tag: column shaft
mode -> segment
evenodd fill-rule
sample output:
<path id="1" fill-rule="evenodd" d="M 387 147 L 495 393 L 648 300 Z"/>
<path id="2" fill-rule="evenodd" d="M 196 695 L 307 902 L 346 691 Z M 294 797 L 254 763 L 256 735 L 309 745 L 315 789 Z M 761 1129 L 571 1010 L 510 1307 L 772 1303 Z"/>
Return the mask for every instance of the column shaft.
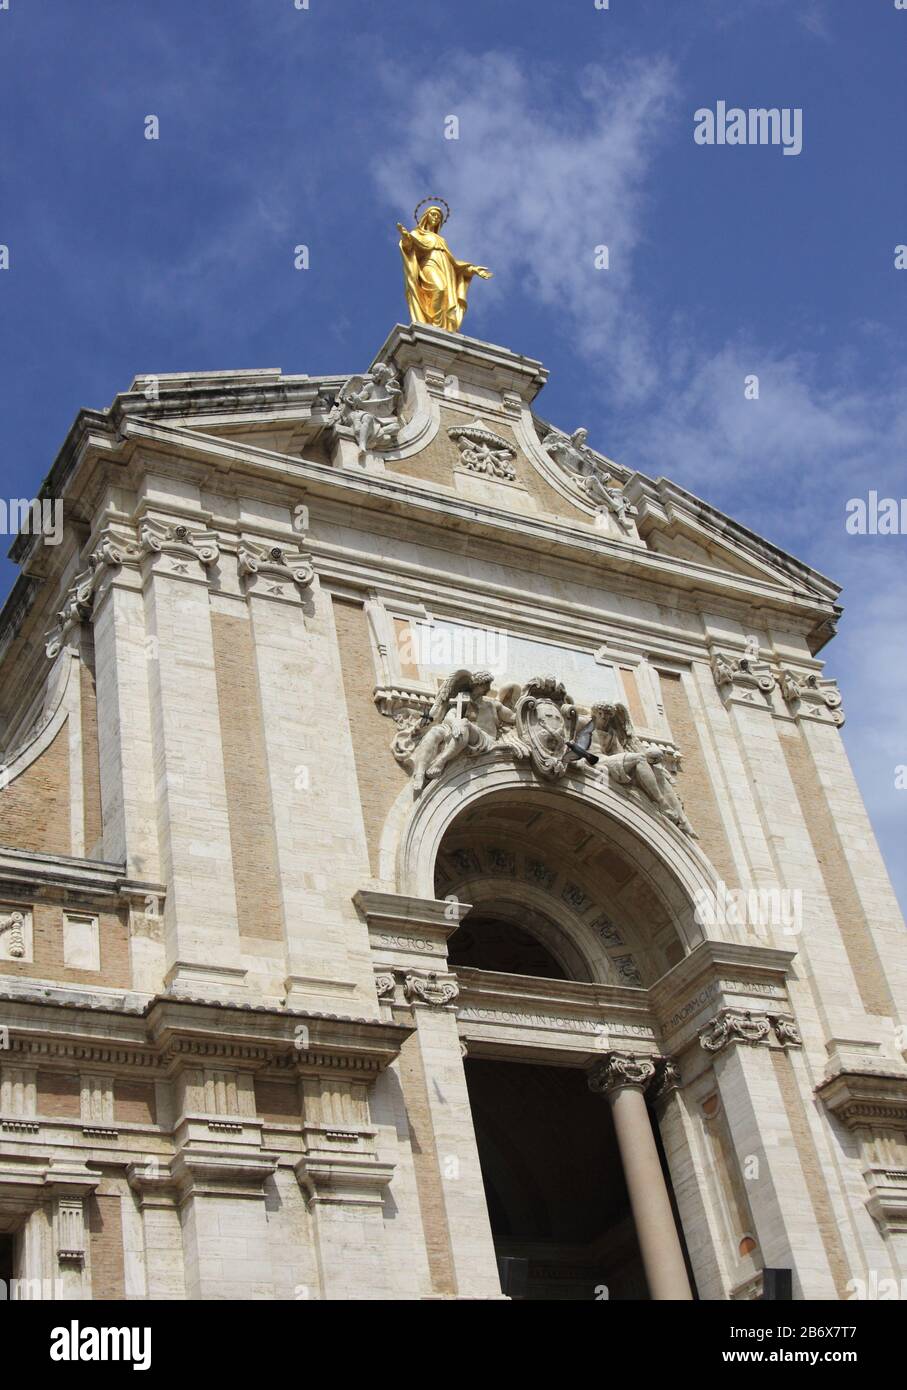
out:
<path id="1" fill-rule="evenodd" d="M 680 1243 L 642 1089 L 637 1086 L 625 1085 L 611 1089 L 608 1093 L 636 1230 L 649 1289 L 653 1300 L 690 1300 L 692 1296 Z"/>

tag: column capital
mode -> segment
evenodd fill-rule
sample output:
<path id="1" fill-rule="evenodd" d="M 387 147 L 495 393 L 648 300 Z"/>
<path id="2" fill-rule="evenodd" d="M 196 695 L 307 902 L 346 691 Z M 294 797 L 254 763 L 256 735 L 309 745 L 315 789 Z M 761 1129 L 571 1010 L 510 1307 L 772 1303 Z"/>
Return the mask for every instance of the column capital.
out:
<path id="1" fill-rule="evenodd" d="M 588 1076 L 589 1089 L 598 1094 L 608 1095 L 622 1088 L 631 1087 L 643 1090 L 649 1085 L 656 1073 L 656 1057 L 623 1052 L 609 1052 Z"/>

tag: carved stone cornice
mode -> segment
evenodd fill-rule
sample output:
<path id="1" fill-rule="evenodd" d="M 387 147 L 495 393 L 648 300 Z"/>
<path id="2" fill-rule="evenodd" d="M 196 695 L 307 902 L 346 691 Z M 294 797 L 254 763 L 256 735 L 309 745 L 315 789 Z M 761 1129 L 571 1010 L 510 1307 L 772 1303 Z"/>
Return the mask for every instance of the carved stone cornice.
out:
<path id="1" fill-rule="evenodd" d="M 321 1150 L 316 1154 L 305 1154 L 296 1164 L 296 1175 L 310 1205 L 348 1205 L 382 1207 L 385 1191 L 392 1180 L 395 1164 L 381 1161 L 374 1153 L 360 1152 L 339 1152 L 328 1157 Z"/>
<path id="2" fill-rule="evenodd" d="M 852 1132 L 859 1129 L 904 1131 L 907 1127 L 907 1071 L 857 1070 L 840 1070 L 816 1086 L 815 1095 Z"/>
<path id="3" fill-rule="evenodd" d="M 442 973 L 447 963 L 447 941 L 471 908 L 471 904 L 452 900 L 423 899 L 371 890 L 361 890 L 354 896 L 354 903 L 366 920 L 375 966 L 385 972 L 407 972 L 422 973 L 422 967 L 436 962 Z"/>
<path id="4" fill-rule="evenodd" d="M 9 989 L 3 992 L 5 1025 L 9 1030 L 9 1057 L 71 1066 L 78 1063 L 109 1069 L 129 1069 L 164 1078 L 201 1062 L 253 1071 L 272 1069 L 301 1073 L 331 1072 L 357 1076 L 368 1084 L 395 1059 L 405 1038 L 412 1032 L 412 1024 L 337 1015 L 309 1014 L 266 1006 L 244 1006 L 163 996 L 132 1006 L 114 998 L 102 1003 L 80 1002 L 74 991 L 70 1000 L 64 991 L 51 1001 L 38 994 Z"/>
<path id="5" fill-rule="evenodd" d="M 248 1196 L 264 1197 L 263 1184 L 277 1170 L 278 1154 L 263 1151 L 230 1146 L 230 1148 L 182 1148 L 170 1162 L 170 1178 L 181 1201 L 197 1196 Z"/>
<path id="6" fill-rule="evenodd" d="M 699 1035 L 722 1010 L 741 1012 L 747 1010 L 787 1018 L 791 1015 L 786 981 L 796 952 L 771 947 L 746 945 L 706 939 L 649 989 L 649 1000 L 660 1027 L 666 1049 L 676 1056 L 689 1044 L 699 1048 Z"/>
<path id="7" fill-rule="evenodd" d="M 864 1178 L 870 1193 L 865 1204 L 873 1218 L 889 1233 L 907 1233 L 907 1169 L 883 1167 L 879 1165 L 871 1165 L 864 1170 Z"/>

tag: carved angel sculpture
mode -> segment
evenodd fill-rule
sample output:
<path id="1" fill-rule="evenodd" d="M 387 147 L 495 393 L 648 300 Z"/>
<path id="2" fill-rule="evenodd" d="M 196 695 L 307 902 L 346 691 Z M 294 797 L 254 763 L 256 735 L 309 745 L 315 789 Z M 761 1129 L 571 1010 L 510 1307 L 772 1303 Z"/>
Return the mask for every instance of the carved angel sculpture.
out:
<path id="1" fill-rule="evenodd" d="M 367 377 L 354 376 L 345 385 L 330 416 L 331 423 L 339 423 L 352 429 L 361 453 L 391 445 L 395 442 L 401 426 L 398 416 L 398 399 L 402 392 L 396 373 L 387 363 L 378 362 Z"/>
<path id="2" fill-rule="evenodd" d="M 678 769 L 676 757 L 656 746 L 645 746 L 636 735 L 627 708 L 621 703 L 600 703 L 593 706 L 591 712 L 591 746 L 596 746 L 599 752 L 599 765 L 607 771 L 609 778 L 621 785 L 632 786 L 645 795 L 662 813 L 685 833 L 695 838 L 695 833 L 686 816 L 683 805 L 674 785 L 674 777 Z M 586 743 L 581 734 L 577 740 L 581 747 Z M 588 735 L 588 724 L 582 734 Z"/>
<path id="3" fill-rule="evenodd" d="M 398 757 L 408 754 L 412 765 L 414 794 L 419 794 L 427 781 L 437 778 L 451 761 L 462 753 L 477 754 L 505 746 L 518 758 L 526 755 L 512 731 L 516 721 L 513 706 L 520 693 L 520 686 L 507 686 L 501 692 L 501 699 L 490 695 L 494 677 L 488 672 L 461 669 L 452 673 L 442 684 L 431 708 L 423 717 L 421 725 L 404 726 L 394 743 L 394 751 Z"/>
<path id="4" fill-rule="evenodd" d="M 576 486 L 596 507 L 608 510 L 616 519 L 620 528 L 626 532 L 631 532 L 633 528 L 631 517 L 636 515 L 636 509 L 618 488 L 608 486 L 609 475 L 586 445 L 588 431 L 580 426 L 569 437 L 554 429 L 544 441 L 543 448 L 572 478 Z"/>

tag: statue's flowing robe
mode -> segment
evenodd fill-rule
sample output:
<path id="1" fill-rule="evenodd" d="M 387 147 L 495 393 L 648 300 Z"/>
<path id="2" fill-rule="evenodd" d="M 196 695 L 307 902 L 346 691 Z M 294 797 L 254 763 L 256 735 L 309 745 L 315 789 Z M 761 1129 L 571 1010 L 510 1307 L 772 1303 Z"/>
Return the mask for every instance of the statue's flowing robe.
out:
<path id="1" fill-rule="evenodd" d="M 450 251 L 444 238 L 420 225 L 409 233 L 411 240 L 407 251 L 402 238 L 399 244 L 403 262 L 406 295 L 412 321 L 431 325 L 455 332 L 459 330 L 466 309 L 468 284 L 472 277 L 469 263 L 457 260 Z"/>

